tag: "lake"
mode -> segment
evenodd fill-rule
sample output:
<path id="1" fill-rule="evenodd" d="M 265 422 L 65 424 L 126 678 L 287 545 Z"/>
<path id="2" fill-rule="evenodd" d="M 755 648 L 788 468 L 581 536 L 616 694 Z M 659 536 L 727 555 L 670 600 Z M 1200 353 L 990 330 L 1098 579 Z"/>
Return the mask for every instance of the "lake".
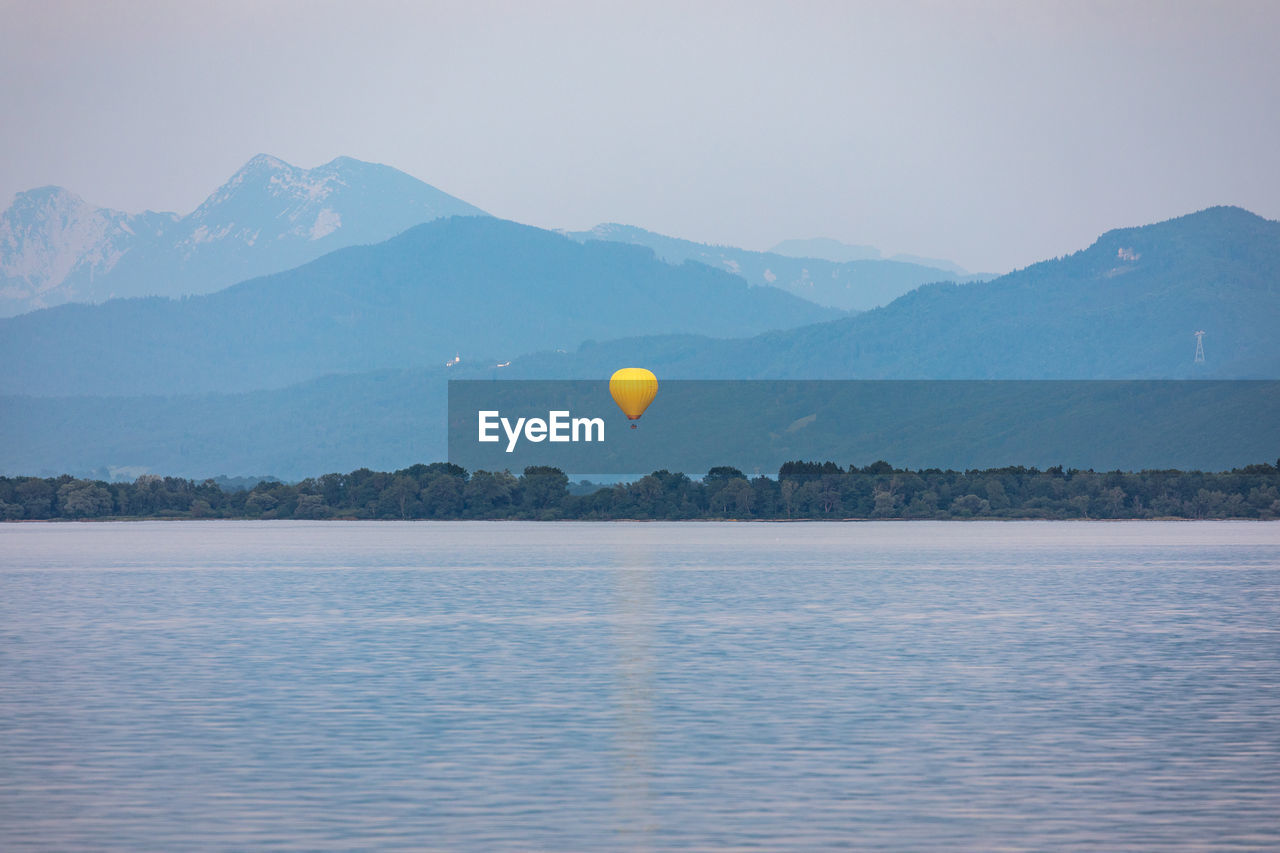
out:
<path id="1" fill-rule="evenodd" d="M 1280 848 L 1280 522 L 489 523 L 185 521 L 0 525 L 0 848 L 7 850 L 349 849 L 530 850 L 1179 850 Z"/>

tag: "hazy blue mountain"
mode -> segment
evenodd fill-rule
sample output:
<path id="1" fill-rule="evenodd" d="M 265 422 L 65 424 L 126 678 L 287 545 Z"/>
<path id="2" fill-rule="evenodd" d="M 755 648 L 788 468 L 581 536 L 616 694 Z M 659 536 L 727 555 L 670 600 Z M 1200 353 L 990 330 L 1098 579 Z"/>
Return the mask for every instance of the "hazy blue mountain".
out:
<path id="1" fill-rule="evenodd" d="M 155 253 L 179 218 L 174 214 L 148 212 L 135 215 L 92 206 L 64 188 L 48 186 L 17 194 L 11 206 L 0 215 L 0 317 L 80 298 L 92 289 L 94 280 L 104 278 L 129 252 Z"/>
<path id="2" fill-rule="evenodd" d="M 289 269 L 341 247 L 382 241 L 412 226 L 441 217 L 483 215 L 480 210 L 393 168 L 342 157 L 314 169 L 302 169 L 266 155 L 257 155 L 188 216 L 151 212 L 135 215 L 94 207 L 65 189 L 46 187 L 19 194 L 0 218 L 0 317 L 69 302 L 100 302 L 113 297 L 152 295 L 176 296 L 213 291 L 244 279 Z"/>
<path id="3" fill-rule="evenodd" d="M 66 305 L 0 321 L 0 392 L 53 396 L 232 391 L 280 387 L 326 374 L 440 365 L 460 353 L 465 361 L 481 355 L 504 361 L 538 349 L 573 349 L 586 339 L 607 339 L 632 334 L 687 332 L 734 337 L 821 321 L 841 315 L 771 287 L 749 287 L 741 278 L 697 264 L 668 265 L 646 248 L 606 242 L 580 244 L 555 233 L 486 217 L 455 217 L 418 226 L 383 244 L 345 248 L 294 270 L 245 282 L 212 294 L 173 300 L 154 298 L 109 301 L 101 305 Z"/>
<path id="4" fill-rule="evenodd" d="M 947 280 L 968 280 L 972 278 L 934 267 L 895 260 L 855 260 L 839 263 L 819 258 L 797 258 L 724 246 L 713 246 L 658 234 L 637 227 L 609 223 L 600 225 L 590 231 L 566 233 L 575 240 L 620 242 L 650 247 L 662 259 L 672 263 L 695 261 L 742 276 L 751 284 L 775 286 L 816 303 L 849 311 L 864 311 L 887 303 L 922 284 Z"/>
<path id="5" fill-rule="evenodd" d="M 782 241 L 771 249 L 771 253 L 797 258 L 817 258 L 839 263 L 863 260 L 879 260 L 884 258 L 876 247 L 850 244 L 830 238 L 808 238 Z M 958 281 L 994 278 L 989 274 L 971 275 L 967 270 L 951 261 L 909 254 L 900 253 L 890 256 L 887 260 L 939 269 L 953 274 Z"/>
<path id="6" fill-rule="evenodd" d="M 817 258 L 839 263 L 861 260 L 882 260 L 882 254 L 877 248 L 870 246 L 850 244 L 830 238 L 787 239 L 772 247 L 768 252 L 794 258 Z"/>
<path id="7" fill-rule="evenodd" d="M 958 281 L 966 281 L 987 280 L 997 277 L 995 274 L 987 273 L 972 274 L 959 265 L 947 260 L 911 254 L 898 253 L 891 256 L 889 260 L 937 268 L 956 274 Z"/>
<path id="8" fill-rule="evenodd" d="M 329 377 L 274 391 L 216 396 L 0 399 L 0 470 L 10 474 L 136 468 L 187 475 L 272 473 L 293 477 L 365 465 L 387 469 L 442 457 L 445 389 L 447 378 L 605 378 L 620 365 L 647 365 L 663 378 L 1280 378 L 1280 224 L 1236 208 L 1215 208 L 1158 224 L 1109 232 L 1088 249 L 983 283 L 926 286 L 884 308 L 849 318 L 729 341 L 688 333 L 607 340 L 642 314 L 633 300 L 590 333 L 597 341 L 517 358 L 503 369 L 492 366 L 506 351 L 478 349 L 492 357 L 466 360 L 454 367 Z M 70 306 L 0 323 L 0 355 L 31 393 L 68 393 L 66 382 L 42 389 L 36 363 L 54 378 L 102 358 L 107 375 L 119 369 L 119 351 L 134 352 L 180 388 L 183 377 L 227 370 L 224 361 L 258 383 L 265 364 L 275 381 L 286 373 L 271 366 L 299 351 L 297 333 L 315 319 L 309 308 L 295 321 L 287 308 L 307 281 L 326 294 L 342 276 L 310 277 L 306 269 L 183 303 L 119 302 L 97 308 Z M 420 227 L 400 238 L 406 245 L 457 229 L 507 232 L 582 260 L 582 283 L 627 261 L 646 271 L 658 263 L 647 252 L 604 242 L 579 246 L 546 233 L 497 221 L 457 220 Z M 264 297 L 218 309 L 226 353 L 209 350 L 211 327 L 192 325 L 176 313 L 142 326 L 128 316 L 136 305 L 170 307 L 230 298 L 243 289 Z M 502 287 L 488 285 L 478 297 L 490 307 L 484 314 L 457 314 L 460 327 L 485 321 L 508 329 L 509 316 L 541 328 L 545 307 L 508 296 Z M 360 323 L 378 309 L 346 296 L 324 305 L 332 319 L 324 341 L 339 353 L 366 336 Z M 728 276 L 694 264 L 665 272 L 671 288 L 706 281 L 733 282 L 739 293 L 761 295 Z M 42 339 L 66 341 L 91 333 L 91 342 L 54 367 Z M 12 346 L 14 323 L 64 316 L 87 323 L 23 328 L 20 344 Z M 380 266 L 372 290 L 401 306 L 412 300 L 383 283 L 395 279 Z M 1196 330 L 1205 330 L 1205 364 L 1193 364 Z M 446 335 L 448 311 L 439 322 L 428 322 L 423 339 Z M 397 246 L 396 240 L 382 247 L 345 250 L 328 262 Z M 329 362 L 309 348 L 301 359 L 322 370 Z M 1132 416 L 1153 421 L 1163 415 L 1151 405 Z M 422 258 L 430 251 L 395 251 L 386 257 Z M 670 316 L 683 317 L 688 303 L 675 301 Z M 495 245 L 494 237 L 475 234 L 477 247 Z M 432 276 L 432 289 L 460 278 Z M 705 308 L 694 314 L 695 326 L 715 312 Z M 630 286 L 609 285 L 595 290 L 631 292 Z M 343 336 L 341 323 L 352 323 L 356 337 Z M 263 340 L 278 340 L 282 352 L 271 352 Z M 37 361 L 22 357 L 24 351 L 41 352 Z M 182 352 L 189 337 L 195 357 Z"/>
<path id="9" fill-rule="evenodd" d="M 690 336 L 618 341 L 588 346 L 570 355 L 540 355 L 512 367 L 539 375 L 589 376 L 620 360 L 650 366 L 661 375 L 689 378 L 1280 378 L 1280 224 L 1235 207 L 1218 207 L 1157 224 L 1108 232 L 1090 247 L 1063 258 L 1043 262 L 984 283 L 927 285 L 880 309 L 830 323 L 766 334 L 744 341 L 709 341 Z M 1205 364 L 1194 364 L 1195 331 L 1204 330 Z"/>

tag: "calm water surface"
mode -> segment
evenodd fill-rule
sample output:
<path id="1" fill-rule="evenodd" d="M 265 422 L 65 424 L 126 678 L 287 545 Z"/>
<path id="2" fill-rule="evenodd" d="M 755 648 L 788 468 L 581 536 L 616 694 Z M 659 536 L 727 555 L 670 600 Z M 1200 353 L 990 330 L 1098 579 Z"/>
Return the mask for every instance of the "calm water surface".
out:
<path id="1" fill-rule="evenodd" d="M 215 522 L 0 525 L 0 850 L 360 849 L 523 850 L 763 849 L 1138 850 L 1280 849 L 1280 523 L 1072 523 L 630 524 Z"/>

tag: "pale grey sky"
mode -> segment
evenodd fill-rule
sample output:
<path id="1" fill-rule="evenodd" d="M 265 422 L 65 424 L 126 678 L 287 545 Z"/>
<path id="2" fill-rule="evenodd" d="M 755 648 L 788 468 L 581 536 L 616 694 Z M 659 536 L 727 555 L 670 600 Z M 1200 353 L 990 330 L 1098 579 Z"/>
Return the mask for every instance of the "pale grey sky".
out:
<path id="1" fill-rule="evenodd" d="M 188 212 L 252 155 L 262 151 L 306 167 L 343 154 L 394 166 L 502 217 L 545 227 L 583 228 L 613 220 L 702 241 L 764 249 L 783 238 L 821 236 L 954 260 L 970 269 L 1000 271 L 1079 249 L 1106 229 L 1155 221 L 1216 204 L 1238 204 L 1274 220 L 1280 210 L 1280 2 L 1034 2 L 448 2 L 273 2 L 266 0 L 73 2 L 0 0 L 0 197 L 43 184 L 61 184 L 97 204 L 133 211 L 149 208 Z"/>

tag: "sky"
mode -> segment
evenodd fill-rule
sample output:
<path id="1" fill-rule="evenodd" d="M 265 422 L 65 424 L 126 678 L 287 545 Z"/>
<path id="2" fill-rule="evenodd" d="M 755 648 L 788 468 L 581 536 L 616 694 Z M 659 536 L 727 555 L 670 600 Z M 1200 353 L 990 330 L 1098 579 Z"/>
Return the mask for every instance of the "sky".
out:
<path id="1" fill-rule="evenodd" d="M 822 237 L 955 261 L 970 270 L 1000 272 L 1083 248 L 1108 229 L 1150 223 L 1218 204 L 1235 204 L 1275 220 L 1280 213 L 1280 2 L 1019 1 L 1013 2 L 549 2 L 292 2 L 261 0 L 87 2 L 0 0 L 0 199 L 46 183 L 64 186 L 94 204 L 130 211 L 191 211 L 250 157 L 262 151 L 307 168 L 343 155 L 392 165 L 496 215 L 541 227 L 583 229 L 618 221 L 698 241 L 765 249 L 787 238 Z"/>

